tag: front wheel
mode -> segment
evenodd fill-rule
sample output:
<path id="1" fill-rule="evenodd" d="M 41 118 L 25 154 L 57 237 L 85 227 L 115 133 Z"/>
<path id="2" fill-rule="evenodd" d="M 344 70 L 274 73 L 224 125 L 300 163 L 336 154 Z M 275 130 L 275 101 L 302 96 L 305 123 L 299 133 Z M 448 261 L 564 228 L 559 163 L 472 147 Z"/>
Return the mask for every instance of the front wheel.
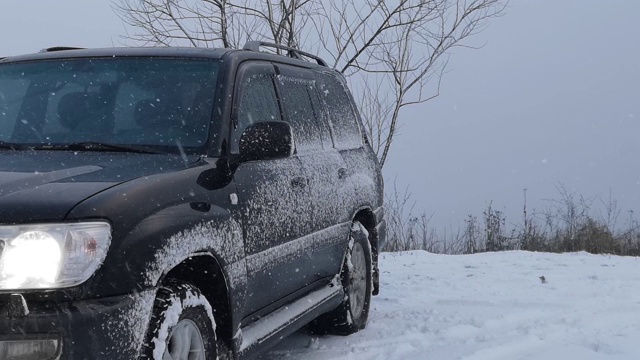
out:
<path id="1" fill-rule="evenodd" d="M 215 324 L 212 309 L 208 301 L 197 288 L 189 284 L 179 284 L 172 281 L 160 288 L 157 295 L 141 359 L 166 360 L 210 360 L 217 359 Z"/>
<path id="2" fill-rule="evenodd" d="M 368 238 L 368 233 L 362 224 L 356 221 L 352 226 L 347 252 L 341 274 L 341 279 L 345 294 L 345 298 L 338 308 L 321 316 L 313 322 L 312 329 L 317 332 L 325 334 L 349 335 L 365 328 L 367 323 L 372 293 L 372 261 L 371 248 Z"/>

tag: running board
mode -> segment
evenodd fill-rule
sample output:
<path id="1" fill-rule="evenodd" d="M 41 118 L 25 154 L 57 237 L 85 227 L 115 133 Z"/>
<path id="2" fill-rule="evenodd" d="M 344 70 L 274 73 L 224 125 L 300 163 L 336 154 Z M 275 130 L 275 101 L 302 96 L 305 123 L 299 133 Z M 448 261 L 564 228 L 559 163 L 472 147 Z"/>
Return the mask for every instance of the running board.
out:
<path id="1" fill-rule="evenodd" d="M 335 309 L 342 301 L 344 297 L 344 292 L 337 276 L 330 284 L 277 310 L 255 322 L 241 329 L 240 335 L 241 339 L 241 343 L 238 354 L 240 359 L 250 358 L 254 356 L 275 344 L 281 339 L 291 334 L 325 312 Z"/>

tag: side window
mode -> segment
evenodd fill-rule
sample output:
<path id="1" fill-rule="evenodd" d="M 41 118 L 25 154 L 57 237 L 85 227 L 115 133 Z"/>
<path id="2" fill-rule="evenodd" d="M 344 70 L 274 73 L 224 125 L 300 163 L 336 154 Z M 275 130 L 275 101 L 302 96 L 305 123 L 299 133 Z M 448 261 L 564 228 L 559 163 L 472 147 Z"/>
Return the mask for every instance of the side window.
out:
<path id="1" fill-rule="evenodd" d="M 324 73 L 321 74 L 320 95 L 323 100 L 335 146 L 338 150 L 358 148 L 362 146 L 363 140 L 356 114 L 347 89 L 340 80 L 333 75 Z"/>
<path id="2" fill-rule="evenodd" d="M 238 153 L 238 143 L 243 131 L 249 126 L 257 122 L 278 120 L 282 120 L 273 81 L 274 72 L 270 65 L 246 65 L 240 72 L 240 80 L 237 86 L 237 91 L 236 100 L 238 103 L 236 125 L 232 132 L 231 139 L 231 152 Z"/>
<path id="3" fill-rule="evenodd" d="M 322 150 L 322 136 L 318 118 L 319 118 L 318 109 L 314 108 L 311 96 L 314 92 L 315 85 L 315 81 L 295 78 L 285 75 L 278 75 L 278 81 L 283 107 L 292 128 L 296 145 L 297 152 L 302 153 L 309 151 L 318 150 Z"/>

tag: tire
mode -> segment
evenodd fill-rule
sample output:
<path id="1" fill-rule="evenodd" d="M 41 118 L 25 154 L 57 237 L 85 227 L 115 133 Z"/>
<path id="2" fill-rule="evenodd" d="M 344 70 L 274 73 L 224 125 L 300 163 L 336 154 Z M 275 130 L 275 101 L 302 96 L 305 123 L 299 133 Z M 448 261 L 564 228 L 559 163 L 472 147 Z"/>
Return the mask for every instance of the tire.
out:
<path id="1" fill-rule="evenodd" d="M 176 282 L 170 282 L 159 289 L 155 300 L 153 312 L 142 351 L 141 359 L 166 360 L 217 360 L 217 353 L 215 323 L 211 306 L 207 300 L 195 286 L 188 284 L 180 284 Z"/>
<path id="2" fill-rule="evenodd" d="M 311 327 L 312 331 L 322 334 L 349 335 L 364 329 L 367 323 L 373 287 L 372 276 L 373 271 L 372 264 L 371 248 L 368 238 L 368 233 L 362 224 L 356 221 L 352 226 L 347 252 L 340 276 L 345 295 L 343 302 L 334 310 L 322 315 L 312 322 Z"/>

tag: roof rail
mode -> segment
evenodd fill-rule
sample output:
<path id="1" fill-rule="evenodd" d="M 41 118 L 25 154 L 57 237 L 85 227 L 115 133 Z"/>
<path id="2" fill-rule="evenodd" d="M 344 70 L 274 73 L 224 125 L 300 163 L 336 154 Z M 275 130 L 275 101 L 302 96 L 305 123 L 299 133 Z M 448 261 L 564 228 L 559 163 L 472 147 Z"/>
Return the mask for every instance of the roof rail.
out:
<path id="1" fill-rule="evenodd" d="M 288 51 L 286 55 L 292 58 L 304 60 L 303 57 L 307 57 L 316 61 L 318 65 L 327 67 L 327 64 L 324 60 L 317 56 L 300 50 L 298 49 L 283 45 L 272 43 L 260 41 L 249 41 L 244 45 L 243 50 L 258 52 L 260 51 L 260 47 L 269 47 Z"/>
<path id="2" fill-rule="evenodd" d="M 58 51 L 73 50 L 81 50 L 85 48 L 74 47 L 58 46 L 56 47 L 52 47 L 46 48 L 41 50 L 40 53 L 54 52 Z"/>

